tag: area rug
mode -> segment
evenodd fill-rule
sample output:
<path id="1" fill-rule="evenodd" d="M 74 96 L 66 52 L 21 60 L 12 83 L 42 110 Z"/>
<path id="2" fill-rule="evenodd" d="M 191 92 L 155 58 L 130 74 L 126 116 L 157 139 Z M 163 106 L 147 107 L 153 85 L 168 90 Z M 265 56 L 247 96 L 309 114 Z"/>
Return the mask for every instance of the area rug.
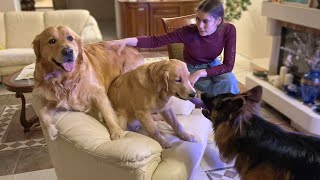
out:
<path id="1" fill-rule="evenodd" d="M 232 167 L 224 167 L 226 168 L 222 168 L 210 170 L 205 171 L 206 174 L 210 180 L 240 180 L 240 178 L 238 174 L 234 168 Z"/>
<path id="2" fill-rule="evenodd" d="M 28 133 L 25 134 L 23 130 L 24 130 L 20 123 L 20 115 L 21 105 L 5 105 L 0 115 L 0 151 L 11 150 L 38 146 L 42 146 L 46 145 L 46 144 L 41 128 L 38 123 L 34 125 Z M 26 109 L 26 116 L 31 117 L 35 114 L 32 108 L 31 104 L 27 104 Z"/>

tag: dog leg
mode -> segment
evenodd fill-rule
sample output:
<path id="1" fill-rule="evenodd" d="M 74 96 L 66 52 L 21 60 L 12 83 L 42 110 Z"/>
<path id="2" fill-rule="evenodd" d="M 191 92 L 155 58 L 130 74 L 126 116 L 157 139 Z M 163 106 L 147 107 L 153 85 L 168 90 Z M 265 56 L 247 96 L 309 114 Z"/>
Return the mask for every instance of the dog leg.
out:
<path id="1" fill-rule="evenodd" d="M 151 114 L 142 111 L 138 111 L 135 113 L 136 117 L 140 120 L 142 126 L 150 136 L 158 142 L 160 143 L 160 144 L 164 149 L 172 147 L 172 144 L 171 144 L 165 140 L 163 136 L 161 135 L 159 130 L 157 128 L 155 123 L 152 118 Z"/>
<path id="2" fill-rule="evenodd" d="M 166 122 L 172 127 L 175 132 L 179 137 L 180 139 L 191 142 L 197 142 L 196 137 L 193 135 L 186 132 L 178 121 L 176 116 L 171 108 L 169 108 L 159 113 L 163 116 L 163 117 Z"/>
<path id="3" fill-rule="evenodd" d="M 41 120 L 44 124 L 47 129 L 50 140 L 53 141 L 57 138 L 58 131 L 53 123 L 52 117 L 53 115 L 56 111 L 55 104 L 53 103 L 48 102 L 48 104 L 40 110 L 40 112 L 39 116 Z"/>
<path id="4" fill-rule="evenodd" d="M 110 132 L 110 138 L 113 140 L 121 139 L 124 137 L 124 133 L 123 131 L 117 123 L 116 121 L 117 117 L 115 113 L 109 100 L 109 99 L 105 93 L 94 93 L 95 95 L 94 99 L 95 105 L 98 108 L 102 115 Z"/>

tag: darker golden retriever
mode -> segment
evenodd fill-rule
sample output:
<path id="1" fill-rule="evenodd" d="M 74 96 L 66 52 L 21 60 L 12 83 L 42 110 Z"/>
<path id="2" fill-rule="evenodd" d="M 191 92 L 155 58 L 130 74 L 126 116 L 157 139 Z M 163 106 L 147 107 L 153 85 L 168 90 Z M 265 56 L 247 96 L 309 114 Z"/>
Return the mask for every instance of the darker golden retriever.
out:
<path id="1" fill-rule="evenodd" d="M 172 127 L 175 132 L 181 139 L 193 142 L 197 139 L 192 135 L 184 131 L 184 130 L 169 105 L 170 98 L 173 96 L 186 100 L 193 98 L 195 95 L 195 90 L 190 83 L 188 78 L 190 74 L 185 63 L 178 60 L 166 60 L 142 65 L 136 69 L 122 75 L 111 84 L 108 94 L 118 117 L 121 128 L 125 129 L 131 125 L 135 124 L 135 120 L 139 120 L 142 126 L 150 136 L 159 142 L 164 149 L 173 146 L 168 142 L 167 142 L 156 127 L 155 123 L 152 118 L 152 114 L 159 112 L 167 123 Z"/>
<path id="2" fill-rule="evenodd" d="M 143 59 L 136 50 L 126 47 L 120 57 L 117 53 L 117 49 L 113 48 L 106 48 L 105 42 L 83 46 L 80 37 L 68 27 L 64 26 L 50 27 L 46 29 L 35 38 L 33 42 L 33 46 L 36 57 L 36 66 L 34 78 L 35 82 L 35 87 L 34 92 L 42 96 L 46 99 L 47 103 L 45 107 L 41 109 L 39 117 L 47 128 L 50 139 L 54 140 L 57 136 L 58 131 L 52 122 L 52 116 L 59 107 L 68 110 L 73 110 L 85 112 L 95 109 L 99 110 L 103 117 L 109 130 L 111 139 L 118 139 L 123 137 L 123 131 L 117 123 L 117 119 L 106 93 L 112 81 L 120 75 L 137 67 L 143 63 Z"/>

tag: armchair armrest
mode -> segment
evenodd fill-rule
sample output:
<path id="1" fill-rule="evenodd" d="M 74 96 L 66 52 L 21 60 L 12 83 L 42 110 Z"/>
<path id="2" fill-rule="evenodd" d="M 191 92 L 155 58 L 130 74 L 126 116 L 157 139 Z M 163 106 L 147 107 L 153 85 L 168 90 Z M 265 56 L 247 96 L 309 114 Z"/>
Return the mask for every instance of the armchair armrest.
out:
<path id="1" fill-rule="evenodd" d="M 59 135 L 56 141 L 51 142 L 47 137 L 46 139 L 48 144 L 55 144 L 64 141 L 81 150 L 106 162 L 118 166 L 131 169 L 135 169 L 140 168 L 149 163 L 153 163 L 155 161 L 159 162 L 162 149 L 159 143 L 149 137 L 133 132 L 125 132 L 126 134 L 124 138 L 119 140 L 111 140 L 110 135 L 106 127 L 100 122 L 91 116 L 82 112 L 60 111 L 53 116 L 54 122 L 59 132 Z M 45 100 L 37 95 L 33 94 L 32 104 L 37 115 L 41 109 L 44 106 Z M 63 146 L 59 146 L 59 151 L 62 152 Z M 46 135 L 46 128 L 42 127 L 43 130 Z M 58 164 L 53 163 L 55 167 Z"/>

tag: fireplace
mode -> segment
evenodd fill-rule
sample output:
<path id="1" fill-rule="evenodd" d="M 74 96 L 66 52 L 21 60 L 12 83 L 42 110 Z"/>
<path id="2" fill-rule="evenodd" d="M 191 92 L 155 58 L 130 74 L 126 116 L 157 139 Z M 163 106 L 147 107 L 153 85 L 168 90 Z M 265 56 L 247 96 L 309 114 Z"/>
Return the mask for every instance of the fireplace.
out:
<path id="1" fill-rule="evenodd" d="M 280 22 L 281 26 L 281 35 L 280 50 L 279 55 L 278 68 L 277 72 L 279 73 L 281 66 L 285 66 L 289 68 L 290 71 L 295 77 L 296 82 L 300 82 L 301 77 L 312 69 L 320 70 L 320 31 L 310 28 L 302 26 L 284 22 Z"/>
<path id="2" fill-rule="evenodd" d="M 272 36 L 272 46 L 269 63 L 269 74 L 274 75 L 279 74 L 280 67 L 286 63 L 291 67 L 297 83 L 302 75 L 310 70 L 308 60 L 313 58 L 320 49 L 320 19 L 320 10 L 318 9 L 298 6 L 294 6 L 286 4 L 269 2 L 266 1 L 262 3 L 262 15 L 267 17 L 267 33 Z M 288 117 L 291 121 L 291 125 L 301 131 L 308 132 L 308 133 L 320 135 L 320 115 L 315 112 L 301 101 L 289 96 L 283 91 L 273 86 L 269 83 L 252 75 L 248 75 L 246 78 L 246 86 L 248 89 L 260 84 L 263 88 L 263 92 L 262 99 L 280 112 Z"/>

